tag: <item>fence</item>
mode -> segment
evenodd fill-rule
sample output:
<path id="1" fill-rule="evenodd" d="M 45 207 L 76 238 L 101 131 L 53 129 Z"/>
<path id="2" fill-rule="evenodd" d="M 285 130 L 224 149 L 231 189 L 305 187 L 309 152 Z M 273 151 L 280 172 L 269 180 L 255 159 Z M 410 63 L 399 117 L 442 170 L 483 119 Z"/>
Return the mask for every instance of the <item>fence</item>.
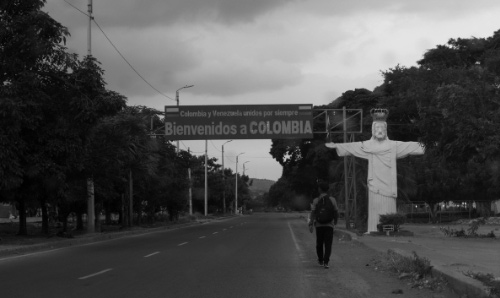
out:
<path id="1" fill-rule="evenodd" d="M 470 219 L 482 216 L 489 216 L 493 215 L 490 208 L 484 208 L 484 206 L 490 206 L 490 201 L 470 201 L 450 202 L 445 202 L 439 203 L 436 218 L 440 222 L 450 222 L 466 218 Z M 426 202 L 412 202 L 399 205 L 397 210 L 406 214 L 408 222 L 418 223 L 419 222 L 431 222 L 432 217 L 431 214 L 431 208 Z"/>

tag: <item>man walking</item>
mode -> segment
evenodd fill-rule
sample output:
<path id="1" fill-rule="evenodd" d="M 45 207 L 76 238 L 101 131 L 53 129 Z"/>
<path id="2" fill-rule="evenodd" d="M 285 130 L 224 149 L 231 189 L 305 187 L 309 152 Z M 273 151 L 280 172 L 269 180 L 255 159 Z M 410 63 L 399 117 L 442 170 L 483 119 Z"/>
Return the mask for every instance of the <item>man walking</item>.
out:
<path id="1" fill-rule="evenodd" d="M 309 218 L 309 224 L 311 228 L 314 226 L 316 230 L 316 249 L 319 265 L 327 269 L 329 268 L 329 261 L 333 239 L 334 226 L 337 224 L 338 216 L 338 207 L 335 199 L 328 195 L 329 186 L 327 182 L 322 181 L 317 184 L 320 192 L 319 197 L 315 198 L 311 206 L 311 212 Z"/>

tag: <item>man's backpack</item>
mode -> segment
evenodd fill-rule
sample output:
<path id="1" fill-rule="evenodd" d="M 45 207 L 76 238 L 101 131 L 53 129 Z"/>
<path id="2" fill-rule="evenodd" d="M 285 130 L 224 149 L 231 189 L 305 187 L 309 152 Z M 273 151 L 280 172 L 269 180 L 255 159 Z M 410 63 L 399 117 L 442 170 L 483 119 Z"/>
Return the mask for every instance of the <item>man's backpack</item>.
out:
<path id="1" fill-rule="evenodd" d="M 324 224 L 332 222 L 335 218 L 337 210 L 335 210 L 334 206 L 331 200 L 328 196 L 325 195 L 320 197 L 316 206 L 315 213 L 316 221 L 321 224 Z"/>

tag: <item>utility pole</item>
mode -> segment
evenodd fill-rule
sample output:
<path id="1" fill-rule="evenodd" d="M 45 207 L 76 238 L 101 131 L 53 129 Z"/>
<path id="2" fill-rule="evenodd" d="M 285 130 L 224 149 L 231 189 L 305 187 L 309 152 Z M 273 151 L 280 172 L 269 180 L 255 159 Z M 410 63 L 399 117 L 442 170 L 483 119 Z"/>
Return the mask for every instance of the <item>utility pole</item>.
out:
<path id="1" fill-rule="evenodd" d="M 241 153 L 236 156 L 236 165 L 235 182 L 235 214 L 238 214 L 238 157 L 245 153 Z"/>
<path id="2" fill-rule="evenodd" d="M 92 15 L 93 10 L 92 5 L 92 0 L 88 0 L 88 13 L 89 19 L 88 28 L 87 41 L 88 49 L 87 47 L 87 52 L 88 56 L 91 56 L 91 27 L 93 18 Z"/>
<path id="3" fill-rule="evenodd" d="M 245 164 L 249 162 L 250 161 L 247 161 L 243 163 L 243 176 L 245 176 Z M 245 208 L 246 210 L 246 206 L 245 204 Z M 242 211 L 243 213 L 243 209 L 242 207 Z"/>
<path id="4" fill-rule="evenodd" d="M 133 180 L 132 169 L 130 169 L 129 172 L 129 227 L 132 227 L 133 223 Z"/>
<path id="5" fill-rule="evenodd" d="M 193 214 L 192 205 L 192 188 L 191 173 L 190 160 L 189 162 L 188 167 L 188 171 L 189 189 L 189 198 L 188 196 L 189 204 L 189 214 L 191 215 Z M 190 148 L 188 148 L 188 151 L 190 157 Z"/>
<path id="6" fill-rule="evenodd" d="M 91 176 L 87 178 L 87 233 L 95 233 L 95 205 L 94 184 L 93 177 Z M 88 25 L 87 48 L 87 52 L 88 56 L 92 56 L 91 49 L 91 27 L 93 18 L 92 15 L 92 0 L 88 0 L 88 12 L 89 20 Z"/>
<path id="7" fill-rule="evenodd" d="M 226 141 L 228 142 L 223 143 L 222 148 L 222 170 L 223 188 L 223 209 L 224 215 L 226 212 L 226 202 L 225 197 L 226 179 L 224 169 L 224 145 L 227 143 L 231 142 L 233 140 Z"/>
<path id="8" fill-rule="evenodd" d="M 208 214 L 208 209 L 207 205 L 208 197 L 208 178 L 207 180 L 208 172 L 208 164 L 207 166 L 208 160 L 208 156 L 207 152 L 208 146 L 208 142 L 209 141 L 205 140 L 205 184 L 204 203 L 205 207 L 204 209 L 204 213 L 206 217 Z"/>

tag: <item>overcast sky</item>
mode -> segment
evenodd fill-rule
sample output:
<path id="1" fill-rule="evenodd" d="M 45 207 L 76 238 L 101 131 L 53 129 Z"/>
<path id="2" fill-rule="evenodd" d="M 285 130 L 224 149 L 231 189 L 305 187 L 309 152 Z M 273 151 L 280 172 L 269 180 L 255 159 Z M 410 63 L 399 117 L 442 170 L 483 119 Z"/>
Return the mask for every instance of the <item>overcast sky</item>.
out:
<path id="1" fill-rule="evenodd" d="M 381 72 L 399 65 L 414 66 L 426 51 L 453 38 L 488 37 L 500 28 L 500 0 L 238 0 L 93 0 L 93 14 L 99 27 L 92 25 L 92 54 L 101 62 L 109 88 L 127 97 L 129 105 L 143 105 L 160 110 L 166 105 L 175 105 L 175 91 L 188 84 L 195 87 L 180 90 L 180 105 L 300 104 L 307 103 L 315 105 L 328 104 L 344 92 L 356 88 L 365 88 L 371 90 L 382 83 Z M 238 172 L 242 172 L 245 163 L 246 174 L 253 178 L 277 180 L 281 175 L 282 167 L 269 156 L 271 140 L 236 140 L 224 146 L 225 167 L 235 169 L 236 155 L 245 152 L 239 157 Z M 87 55 L 88 20 L 86 16 L 88 0 L 48 0 L 44 10 L 70 30 L 71 37 L 66 44 L 70 52 Z M 182 141 L 179 146 L 186 151 L 188 147 L 197 155 L 204 155 L 205 141 Z M 225 140 L 208 141 L 208 156 L 221 159 L 221 146 Z M 102 33 L 101 29 L 135 70 L 129 66 Z"/>

